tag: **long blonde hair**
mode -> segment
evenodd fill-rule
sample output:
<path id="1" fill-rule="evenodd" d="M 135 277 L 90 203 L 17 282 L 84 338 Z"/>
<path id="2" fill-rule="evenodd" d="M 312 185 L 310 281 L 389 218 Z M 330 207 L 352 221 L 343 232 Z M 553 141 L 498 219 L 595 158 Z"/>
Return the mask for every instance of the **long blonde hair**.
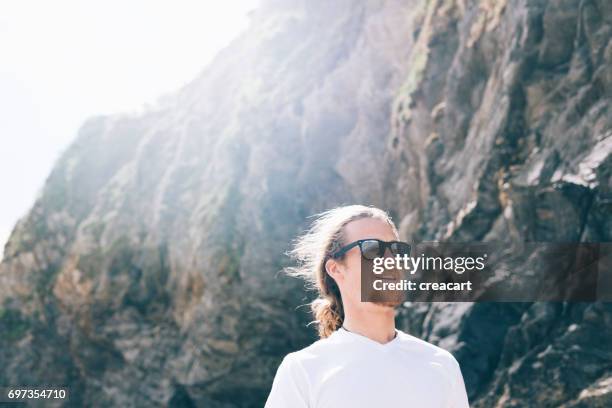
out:
<path id="1" fill-rule="evenodd" d="M 339 289 L 335 281 L 326 271 L 325 263 L 329 257 L 340 248 L 347 244 L 344 239 L 344 228 L 348 223 L 363 218 L 375 218 L 388 222 L 397 237 L 398 233 L 396 226 L 386 212 L 378 208 L 359 205 L 351 205 L 334 208 L 315 215 L 315 219 L 310 228 L 302 235 L 297 238 L 293 247 L 287 254 L 297 261 L 297 266 L 284 269 L 290 275 L 304 279 L 309 287 L 318 291 L 318 297 L 310 304 L 320 338 L 326 338 L 343 324 L 344 316 L 343 305 Z"/>

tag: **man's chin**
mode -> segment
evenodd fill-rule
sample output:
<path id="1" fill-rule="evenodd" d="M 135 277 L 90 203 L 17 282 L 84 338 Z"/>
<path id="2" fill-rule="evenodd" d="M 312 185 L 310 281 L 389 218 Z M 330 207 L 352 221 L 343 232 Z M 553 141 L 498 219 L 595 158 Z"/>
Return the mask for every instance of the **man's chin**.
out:
<path id="1" fill-rule="evenodd" d="M 371 302 L 374 304 L 378 306 L 386 308 L 390 308 L 394 309 L 401 305 L 403 303 L 400 301 L 386 301 L 382 302 Z"/>

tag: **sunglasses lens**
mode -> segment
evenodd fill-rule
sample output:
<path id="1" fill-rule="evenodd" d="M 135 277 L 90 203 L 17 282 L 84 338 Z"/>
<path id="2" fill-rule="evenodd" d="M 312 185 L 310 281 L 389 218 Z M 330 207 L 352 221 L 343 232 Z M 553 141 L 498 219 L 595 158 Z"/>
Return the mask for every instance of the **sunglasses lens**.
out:
<path id="1" fill-rule="evenodd" d="M 406 243 L 402 242 L 394 242 L 392 243 L 391 244 L 391 252 L 394 254 L 398 254 L 402 256 L 405 255 L 410 255 L 410 245 Z"/>
<path id="2" fill-rule="evenodd" d="M 361 245 L 362 256 L 368 260 L 372 260 L 379 256 L 380 250 L 380 243 L 375 240 L 366 240 Z"/>

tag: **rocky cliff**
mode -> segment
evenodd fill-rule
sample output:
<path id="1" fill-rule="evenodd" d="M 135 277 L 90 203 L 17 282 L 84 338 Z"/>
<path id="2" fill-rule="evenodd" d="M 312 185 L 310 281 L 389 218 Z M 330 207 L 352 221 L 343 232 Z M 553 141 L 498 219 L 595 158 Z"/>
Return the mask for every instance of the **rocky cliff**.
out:
<path id="1" fill-rule="evenodd" d="M 366 203 L 388 208 L 400 226 L 403 239 L 590 242 L 611 241 L 612 81 L 612 4 L 607 0 L 393 0 L 367 1 L 266 1 L 252 14 L 250 28 L 221 52 L 195 80 L 144 114 L 89 118 L 56 165 L 29 214 L 18 222 L 6 246 L 0 272 L 0 384 L 67 384 L 71 390 L 71 406 L 153 406 L 262 407 L 280 358 L 315 338 L 304 305 L 310 298 L 300 283 L 280 274 L 291 239 L 305 227 L 308 215 L 343 203 Z M 612 305 L 603 303 L 541 303 L 407 304 L 397 316 L 402 328 L 451 350 L 461 363 L 473 406 L 603 407 L 612 405 Z"/>

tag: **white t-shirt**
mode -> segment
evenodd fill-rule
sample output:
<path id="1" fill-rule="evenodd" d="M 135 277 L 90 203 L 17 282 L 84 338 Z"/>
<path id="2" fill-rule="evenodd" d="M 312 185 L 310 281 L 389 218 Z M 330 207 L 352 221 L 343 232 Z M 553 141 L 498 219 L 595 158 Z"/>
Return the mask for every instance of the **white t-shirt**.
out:
<path id="1" fill-rule="evenodd" d="M 427 408 L 464 408 L 469 407 L 463 379 L 458 363 L 449 352 L 398 330 L 395 338 L 386 344 L 381 344 L 364 336 L 340 328 L 326 339 L 322 339 L 299 351 L 288 354 L 279 366 L 265 408 L 396 408 L 404 407 Z"/>

